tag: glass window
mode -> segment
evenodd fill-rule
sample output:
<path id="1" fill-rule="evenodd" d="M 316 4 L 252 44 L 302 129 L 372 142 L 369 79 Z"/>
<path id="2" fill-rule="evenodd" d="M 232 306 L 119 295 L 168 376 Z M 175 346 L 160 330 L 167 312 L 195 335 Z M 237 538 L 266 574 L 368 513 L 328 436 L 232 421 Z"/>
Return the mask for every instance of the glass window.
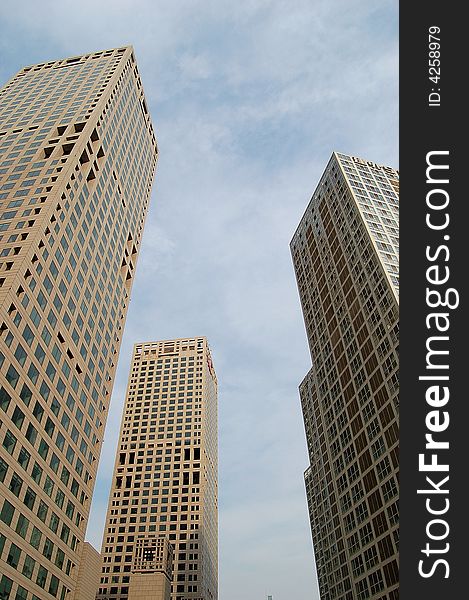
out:
<path id="1" fill-rule="evenodd" d="M 32 576 L 34 569 L 35 565 L 35 561 L 31 556 L 27 555 L 26 554 L 22 572 L 22 574 L 26 577 L 30 579 L 32 578 Z"/>
<path id="2" fill-rule="evenodd" d="M 52 338 L 51 339 L 51 335 L 47 327 L 45 326 L 44 325 L 41 336 L 47 347 L 50 343 Z"/>
<path id="3" fill-rule="evenodd" d="M 75 508 L 72 502 L 68 500 L 67 505 L 66 512 L 66 516 L 70 519 L 74 518 L 73 517 L 74 512 Z"/>
<path id="4" fill-rule="evenodd" d="M 57 434 L 56 441 L 56 445 L 59 449 L 59 450 L 63 451 L 65 440 L 64 436 L 59 432 Z"/>
<path id="5" fill-rule="evenodd" d="M 42 536 L 42 532 L 36 527 L 34 526 L 31 534 L 30 543 L 35 549 L 38 549 L 39 547 Z"/>
<path id="6" fill-rule="evenodd" d="M 68 541 L 70 533 L 70 528 L 65 524 L 63 524 L 60 536 L 61 540 L 65 543 L 68 543 Z"/>
<path id="7" fill-rule="evenodd" d="M 21 345 L 19 343 L 15 352 L 15 357 L 18 361 L 21 366 L 23 366 L 25 362 L 27 355 L 26 351 L 24 349 Z"/>
<path id="8" fill-rule="evenodd" d="M 2 509 L 0 513 L 0 520 L 1 520 L 8 525 L 10 525 L 12 520 L 13 516 L 15 510 L 12 504 L 5 499 L 4 502 Z"/>
<path id="9" fill-rule="evenodd" d="M 58 528 L 59 520 L 58 516 L 57 516 L 53 511 L 50 518 L 49 527 L 54 533 L 56 533 Z"/>
<path id="10" fill-rule="evenodd" d="M 55 575 L 51 575 L 51 577 L 49 587 L 49 592 L 52 596 L 56 597 L 57 595 L 59 580 Z"/>
<path id="11" fill-rule="evenodd" d="M 63 551 L 59 548 L 57 548 L 57 550 L 55 560 L 55 565 L 61 569 L 62 569 L 64 563 L 65 557 L 65 555 Z"/>
<path id="12" fill-rule="evenodd" d="M 50 393 L 50 389 L 44 380 L 42 383 L 39 391 L 44 400 L 47 401 Z"/>
<path id="13" fill-rule="evenodd" d="M 8 555 L 7 556 L 6 562 L 12 567 L 16 569 L 21 555 L 21 551 L 20 548 L 13 543 L 11 543 Z"/>
<path id="14" fill-rule="evenodd" d="M 10 598 L 10 594 L 13 582 L 11 579 L 4 575 L 3 574 L 0 580 L 0 599 L 3 600 L 7 600 Z"/>
<path id="15" fill-rule="evenodd" d="M 8 430 L 7 429 L 3 442 L 3 447 L 11 454 L 12 454 L 16 445 L 17 440 L 15 436 Z"/>
<path id="16" fill-rule="evenodd" d="M 0 482 L 3 482 L 5 479 L 6 474 L 8 470 L 8 465 L 0 456 Z"/>
<path id="17" fill-rule="evenodd" d="M 18 533 L 22 538 L 26 539 L 26 536 L 29 525 L 29 520 L 22 514 L 20 514 L 18 520 L 16 528 L 16 533 Z"/>
<path id="18" fill-rule="evenodd" d="M 15 473 L 13 473 L 13 474 L 10 481 L 9 488 L 12 493 L 16 496 L 19 497 L 20 492 L 23 484 L 23 480 Z"/>
<path id="19" fill-rule="evenodd" d="M 26 406 L 29 406 L 30 401 L 32 397 L 32 393 L 31 391 L 26 384 L 24 384 L 20 393 L 20 397 Z"/>
<path id="20" fill-rule="evenodd" d="M 44 544 L 43 551 L 43 555 L 46 559 L 51 560 L 52 555 L 54 547 L 54 545 L 52 541 L 48 538 L 46 538 Z"/>
<path id="21" fill-rule="evenodd" d="M 38 451 L 41 457 L 45 460 L 46 460 L 48 454 L 49 448 L 48 444 L 44 441 L 46 440 L 41 439 L 39 446 Z"/>
<path id="22" fill-rule="evenodd" d="M 10 366 L 6 374 L 6 378 L 9 383 L 12 387 L 13 388 L 15 388 L 17 384 L 19 379 L 19 375 L 15 368 L 11 365 Z"/>
<path id="23" fill-rule="evenodd" d="M 42 588 L 46 587 L 45 586 L 46 581 L 48 573 L 47 568 L 46 570 L 43 566 L 39 565 L 38 574 L 37 573 L 36 583 Z"/>
<path id="24" fill-rule="evenodd" d="M 9 393 L 5 390 L 3 386 L 1 386 L 0 389 L 0 408 L 4 411 L 6 412 L 9 406 L 11 399 L 11 397 Z"/>
<path id="25" fill-rule="evenodd" d="M 43 470 L 42 469 L 37 462 L 35 462 L 31 474 L 32 479 L 38 484 L 40 484 L 40 481 L 42 477 Z"/>
<path id="26" fill-rule="evenodd" d="M 21 429 L 25 416 L 24 414 L 18 406 L 16 406 L 13 413 L 12 418 L 12 420 L 15 426 L 19 429 Z"/>
<path id="27" fill-rule="evenodd" d="M 35 384 L 37 383 L 39 372 L 37 369 L 34 364 L 31 364 L 28 370 L 28 376 L 32 383 Z"/>
<path id="28" fill-rule="evenodd" d="M 49 497 L 51 497 L 53 490 L 55 484 L 54 483 L 52 479 L 47 475 L 46 478 L 44 485 L 44 490 Z"/>
<path id="29" fill-rule="evenodd" d="M 36 419 L 40 422 L 41 422 L 44 413 L 44 409 L 38 400 L 36 403 L 33 410 L 33 414 Z"/>
<path id="30" fill-rule="evenodd" d="M 26 439 L 33 445 L 34 445 L 37 438 L 37 431 L 32 424 L 29 424 L 26 433 Z"/>
<path id="31" fill-rule="evenodd" d="M 50 417 L 47 417 L 47 419 L 45 425 L 45 430 L 48 435 L 52 438 L 55 429 L 55 425 L 54 423 Z"/>
<path id="32" fill-rule="evenodd" d="M 58 457 L 54 452 L 51 458 L 50 465 L 52 469 L 55 473 L 57 473 L 60 462 L 60 461 Z"/>
<path id="33" fill-rule="evenodd" d="M 36 497 L 36 493 L 30 488 L 28 487 L 23 500 L 24 504 L 31 510 L 33 509 Z"/>
<path id="34" fill-rule="evenodd" d="M 68 470 L 65 466 L 63 466 L 60 478 L 62 482 L 66 487 L 68 484 L 70 476 L 70 472 Z"/>
<path id="35" fill-rule="evenodd" d="M 63 491 L 59 489 L 58 489 L 56 494 L 55 501 L 55 502 L 59 508 L 62 508 L 64 503 L 65 497 L 65 495 Z"/>
<path id="36" fill-rule="evenodd" d="M 59 415 L 60 409 L 60 405 L 58 401 L 54 396 L 51 403 L 51 409 L 54 415 L 57 416 Z"/>
<path id="37" fill-rule="evenodd" d="M 17 591 L 16 593 L 15 600 L 27 600 L 28 595 L 28 591 L 24 588 L 22 586 L 18 585 Z"/>

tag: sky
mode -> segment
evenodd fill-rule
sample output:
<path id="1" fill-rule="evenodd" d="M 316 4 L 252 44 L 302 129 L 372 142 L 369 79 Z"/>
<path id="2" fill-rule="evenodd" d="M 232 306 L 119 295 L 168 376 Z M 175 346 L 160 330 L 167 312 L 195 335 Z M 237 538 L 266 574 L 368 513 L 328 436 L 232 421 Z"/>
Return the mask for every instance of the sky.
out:
<path id="1" fill-rule="evenodd" d="M 298 389 L 311 364 L 288 244 L 333 150 L 398 167 L 398 16 L 396 0 L 246 0 L 238 3 L 225 0 L 79 0 L 19 0 L 0 3 L 0 81 L 2 85 L 23 66 L 129 44 L 133 45 L 158 141 L 159 161 L 125 328 L 86 539 L 100 549 L 132 347 L 137 342 L 205 335 L 209 340 L 219 384 L 219 600 L 265 600 L 268 593 L 276 600 L 318 600 L 303 474 L 308 462 Z"/>

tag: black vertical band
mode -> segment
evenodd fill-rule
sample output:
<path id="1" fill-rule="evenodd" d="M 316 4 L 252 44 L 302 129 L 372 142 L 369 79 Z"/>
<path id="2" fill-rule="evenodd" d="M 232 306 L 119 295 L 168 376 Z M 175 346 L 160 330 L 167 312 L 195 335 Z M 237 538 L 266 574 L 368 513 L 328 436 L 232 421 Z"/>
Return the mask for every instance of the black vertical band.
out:
<path id="1" fill-rule="evenodd" d="M 469 401 L 465 376 L 469 369 L 466 346 L 468 326 L 466 277 L 469 272 L 469 253 L 465 242 L 469 239 L 466 223 L 469 194 L 463 183 L 467 170 L 463 141 L 468 130 L 463 90 L 468 70 L 465 65 L 466 23 L 456 3 L 430 0 L 419 5 L 401 4 L 400 29 L 400 104 L 401 126 L 400 134 L 401 278 L 401 391 L 400 414 L 401 446 L 401 530 L 400 573 L 401 599 L 449 600 L 467 596 L 464 584 L 467 567 L 467 466 L 469 435 L 468 407 Z"/>

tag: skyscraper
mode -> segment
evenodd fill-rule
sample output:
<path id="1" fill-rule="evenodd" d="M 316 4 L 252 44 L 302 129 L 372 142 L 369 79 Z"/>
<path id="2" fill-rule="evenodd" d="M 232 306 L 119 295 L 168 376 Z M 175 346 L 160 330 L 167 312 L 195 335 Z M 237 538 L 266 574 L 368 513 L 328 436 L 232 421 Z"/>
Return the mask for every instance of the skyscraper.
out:
<path id="1" fill-rule="evenodd" d="M 217 382 L 206 337 L 135 344 L 123 414 L 102 547 L 102 578 L 97 600 L 126 600 L 134 595 L 135 575 L 143 570 L 135 568 L 136 553 L 141 545 L 154 546 L 166 538 L 174 549 L 171 599 L 176 600 L 214 600 L 218 599 L 217 463 Z"/>
<path id="2" fill-rule="evenodd" d="M 398 297 L 398 174 L 394 169 L 334 152 L 290 244 L 313 365 L 300 386 L 300 392 L 310 463 L 305 479 L 321 600 L 398 599 L 398 593 Z"/>
<path id="3" fill-rule="evenodd" d="M 126 47 L 26 67 L 13 77 L 0 92 L 0 565 L 0 597 L 31 600 L 73 597 L 118 355 L 157 157 L 157 146 L 132 48 Z"/>

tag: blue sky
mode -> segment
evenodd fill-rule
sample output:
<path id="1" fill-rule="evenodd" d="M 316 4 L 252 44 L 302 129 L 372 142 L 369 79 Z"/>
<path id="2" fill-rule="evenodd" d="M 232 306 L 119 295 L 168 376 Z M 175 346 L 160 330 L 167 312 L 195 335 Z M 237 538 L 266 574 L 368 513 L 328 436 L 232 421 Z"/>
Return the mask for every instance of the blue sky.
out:
<path id="1" fill-rule="evenodd" d="M 311 365 L 288 244 L 333 149 L 396 167 L 398 162 L 397 3 L 391 0 L 248 0 L 236 3 L 220 0 L 51 1 L 20 0 L 0 5 L 0 79 L 3 84 L 24 65 L 129 44 L 133 44 L 161 150 L 157 173 L 128 315 L 87 536 L 96 547 L 100 546 L 122 407 L 133 342 L 199 335 L 208 336 L 219 381 L 220 512 L 219 516 L 220 600 L 260 600 L 272 593 L 274 600 L 318 600 L 302 473 L 308 463 L 297 386 Z"/>

